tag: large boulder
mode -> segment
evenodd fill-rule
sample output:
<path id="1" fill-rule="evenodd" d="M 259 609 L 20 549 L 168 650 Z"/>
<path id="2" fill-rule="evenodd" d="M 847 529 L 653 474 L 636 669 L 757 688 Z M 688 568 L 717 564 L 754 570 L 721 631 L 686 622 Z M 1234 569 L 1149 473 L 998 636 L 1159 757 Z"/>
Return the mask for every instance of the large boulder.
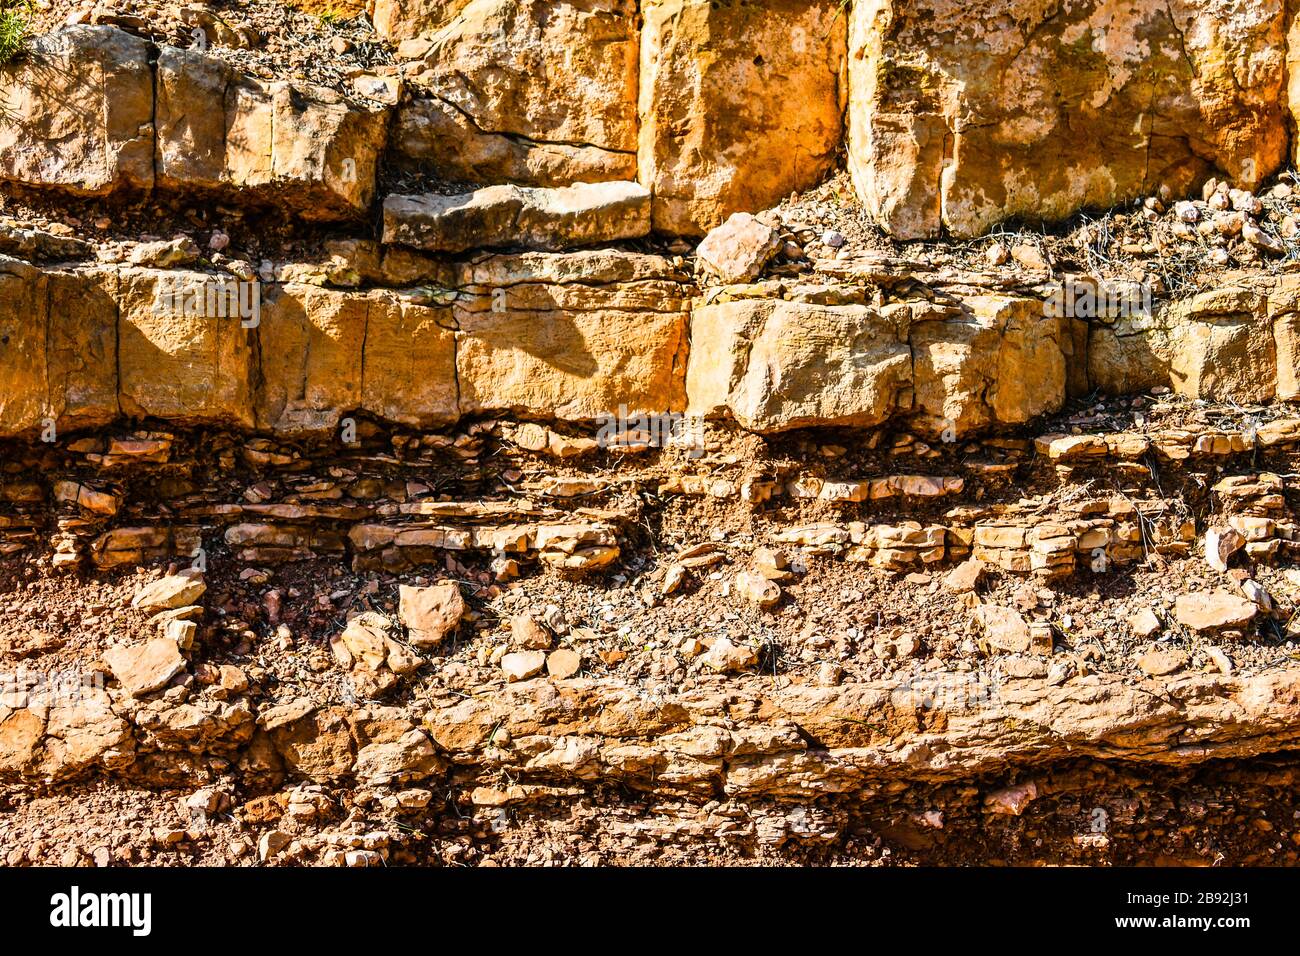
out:
<path id="1" fill-rule="evenodd" d="M 335 432 L 344 413 L 361 407 L 363 384 L 363 344 L 366 340 L 369 301 L 364 295 L 297 284 L 290 284 L 266 289 L 258 333 L 262 383 L 257 395 L 256 414 L 258 427 L 283 435 L 317 435 Z"/>
<path id="2" fill-rule="evenodd" d="M 1088 384 L 1093 388 L 1110 395 L 1126 395 L 1147 391 L 1158 386 L 1168 386 L 1170 381 L 1170 361 L 1169 332 L 1163 311 L 1151 316 L 1137 315 L 1121 317 L 1111 322 L 1090 322 L 1088 328 L 1087 363 Z"/>
<path id="3" fill-rule="evenodd" d="M 109 26 L 77 26 L 33 39 L 27 54 L 0 68 L 0 181 L 38 188 L 51 188 L 77 195 L 98 196 L 124 189 L 150 189 L 154 180 L 153 79 L 147 41 Z"/>
<path id="4" fill-rule="evenodd" d="M 442 426 L 455 421 L 459 415 L 454 320 L 448 309 L 418 304 L 389 291 L 376 291 L 369 296 L 362 374 L 362 406 L 368 411 L 385 420 L 421 428 Z"/>
<path id="5" fill-rule="evenodd" d="M 399 112 L 394 139 L 398 161 L 430 171 L 447 180 L 480 184 L 504 182 L 540 186 L 636 178 L 638 25 L 636 3 L 630 0 L 378 0 L 375 10 L 376 29 L 390 39 L 401 40 L 425 33 L 431 44 L 413 81 L 419 94 Z"/>
<path id="6" fill-rule="evenodd" d="M 224 60 L 193 51 L 164 47 L 157 62 L 157 174 L 159 187 L 185 192 L 208 191 L 229 193 L 238 190 L 242 200 L 281 205 L 307 219 L 335 219 L 357 216 L 366 210 L 374 196 L 378 155 L 385 145 L 388 117 L 385 109 L 352 103 L 334 91 L 280 81 L 266 82 L 244 74 Z"/>
<path id="7" fill-rule="evenodd" d="M 14 435 L 39 428 L 45 415 L 46 367 L 46 323 L 44 319 L 44 281 L 39 269 L 18 260 L 3 258 L 0 262 L 0 435 Z"/>
<path id="8" fill-rule="evenodd" d="M 743 428 L 763 433 L 819 425 L 874 426 L 896 416 L 912 416 L 917 429 L 951 440 L 992 426 L 1022 424 L 1063 405 L 1073 344 L 1063 320 L 1047 315 L 1041 300 L 1002 295 L 978 295 L 963 299 L 959 307 L 916 302 L 878 306 L 861 304 L 827 305 L 776 298 L 733 298 L 695 306 L 691 321 L 691 355 L 687 383 L 691 412 L 711 416 L 729 412 Z"/>
<path id="9" fill-rule="evenodd" d="M 0 257 L 0 436 L 48 432 L 52 423 L 55 434 L 68 429 L 102 426 L 118 416 L 116 274 L 98 270 L 72 271 L 40 270 L 22 261 Z"/>
<path id="10" fill-rule="evenodd" d="M 1105 208 L 1165 187 L 1183 195 L 1213 173 L 1251 189 L 1278 168 L 1287 154 L 1285 3 L 1233 0 L 1077 0 L 1061 5 L 1032 0 L 998 0 L 974 6 L 942 0 L 861 0 L 852 6 L 849 44 L 852 98 L 849 114 L 850 168 L 863 201 L 891 233 L 900 238 L 931 237 L 945 228 L 956 237 L 976 236 L 1003 219 L 1055 220 L 1086 207 Z"/>
<path id="11" fill-rule="evenodd" d="M 1161 306 L 1152 316 L 1136 315 L 1090 324 L 1087 363 L 1089 384 L 1107 394 L 1124 395 L 1158 386 L 1172 387 L 1177 393 L 1196 399 L 1253 403 L 1295 396 L 1295 285 L 1283 276 L 1269 295 L 1233 282 Z"/>
<path id="12" fill-rule="evenodd" d="M 1247 404 L 1270 400 L 1275 396 L 1278 373 L 1277 354 L 1265 296 L 1247 288 L 1224 286 L 1169 305 L 1163 321 L 1168 330 L 1171 385 L 1176 392 L 1191 398 Z"/>
<path id="13" fill-rule="evenodd" d="M 1040 415 L 1059 410 L 1066 397 L 1068 356 L 1073 344 L 1063 319 L 1050 316 L 1039 299 L 1000 295 L 979 295 L 963 299 L 960 312 L 931 319 L 923 314 L 912 326 L 910 340 L 915 360 L 915 400 L 918 428 L 949 440 L 992 426 L 1023 424 Z"/>
<path id="14" fill-rule="evenodd" d="M 654 229 L 682 235 L 702 235 L 736 212 L 756 212 L 776 204 L 790 193 L 816 184 L 833 165 L 841 143 L 846 92 L 844 5 L 838 0 L 770 0 L 764 3 L 699 0 L 647 0 L 641 5 L 644 19 L 640 76 L 640 180 L 654 191 Z"/>
<path id="15" fill-rule="evenodd" d="M 1287 401 L 1300 401 L 1300 276 L 1286 275 L 1279 277 L 1269 297 L 1269 316 L 1273 326 L 1277 369 L 1276 398 Z"/>

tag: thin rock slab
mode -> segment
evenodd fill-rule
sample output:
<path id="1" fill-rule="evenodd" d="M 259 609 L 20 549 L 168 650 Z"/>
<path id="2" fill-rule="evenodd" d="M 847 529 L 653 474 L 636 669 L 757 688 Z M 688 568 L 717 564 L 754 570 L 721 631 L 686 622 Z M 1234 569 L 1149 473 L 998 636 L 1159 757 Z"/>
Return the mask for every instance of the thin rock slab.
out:
<path id="1" fill-rule="evenodd" d="M 544 252 L 644 237 L 650 230 L 650 193 L 646 188 L 630 182 L 610 182 L 555 188 L 540 188 L 497 185 L 458 195 L 395 195 L 385 200 L 383 241 L 435 252 L 459 252 L 479 248 L 520 247 Z"/>

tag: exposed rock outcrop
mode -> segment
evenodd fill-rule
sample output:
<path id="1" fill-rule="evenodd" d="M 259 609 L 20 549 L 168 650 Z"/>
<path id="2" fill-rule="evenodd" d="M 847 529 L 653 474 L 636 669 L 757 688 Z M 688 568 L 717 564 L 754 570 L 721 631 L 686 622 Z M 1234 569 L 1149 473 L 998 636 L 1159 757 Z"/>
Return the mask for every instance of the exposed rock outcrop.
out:
<path id="1" fill-rule="evenodd" d="M 1128 3 L 1088 0 L 1054 8 L 1023 0 L 1001 0 L 979 10 L 943 0 L 871 0 L 852 4 L 850 40 L 850 166 L 865 204 L 899 238 L 933 237 L 943 228 L 960 237 L 978 236 L 1003 219 L 1059 220 L 1082 208 L 1104 208 L 1164 189 L 1184 196 L 1211 175 L 1223 175 L 1251 190 L 1287 160 L 1285 5 L 1217 4 L 1193 0 Z"/>
<path id="2" fill-rule="evenodd" d="M 412 862 L 1111 862 L 1297 862 L 1300 764 L 1300 504 L 1300 280 L 1300 188 L 1284 173 L 1296 33 L 1290 6 L 1232 0 L 997 2 L 978 12 L 944 0 L 369 0 L 370 22 L 274 10 L 294 38 L 268 36 L 259 2 L 236 24 L 201 9 L 109 11 L 32 10 L 49 32 L 0 70 L 0 863 L 62 863 L 141 863 L 176 853 L 194 862 L 376 866 Z M 1036 228 L 1095 207 L 1060 231 Z M 1036 224 L 976 239 L 1007 220 Z"/>
<path id="3" fill-rule="evenodd" d="M 413 73 L 417 96 L 398 112 L 395 142 L 399 159 L 406 164 L 431 167 L 448 180 L 486 184 L 504 182 L 541 187 L 636 178 L 638 16 L 633 0 L 566 0 L 562 2 L 484 0 L 462 3 L 377 0 L 374 23 L 381 34 L 396 41 L 426 35 L 427 47 Z"/>
<path id="4" fill-rule="evenodd" d="M 845 17 L 837 0 L 774 0 L 765 4 L 714 3 L 703 0 L 649 0 L 641 5 L 645 22 L 641 38 L 639 179 L 654 192 L 654 228 L 671 233 L 700 236 L 737 211 L 757 212 L 790 193 L 816 184 L 831 167 L 842 139 L 847 87 L 845 76 Z"/>

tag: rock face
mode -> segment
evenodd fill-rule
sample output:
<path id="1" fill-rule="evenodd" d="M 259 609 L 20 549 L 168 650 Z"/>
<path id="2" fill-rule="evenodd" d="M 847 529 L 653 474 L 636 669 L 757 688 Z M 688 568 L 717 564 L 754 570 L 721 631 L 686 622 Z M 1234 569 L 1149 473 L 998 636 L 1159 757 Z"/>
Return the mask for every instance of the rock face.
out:
<path id="1" fill-rule="evenodd" d="M 740 299 L 695 307 L 692 316 L 692 357 L 687 382 L 691 411 L 712 416 L 729 410 L 743 427 L 764 433 L 812 424 L 872 425 L 896 415 L 916 414 L 918 428 L 952 438 L 996 424 L 1018 424 L 1060 407 L 1065 397 L 1068 340 L 1063 338 L 1060 321 L 1046 316 L 1040 301 L 1024 298 L 974 295 L 958 310 L 913 304 L 827 306 L 776 299 Z"/>
<path id="2" fill-rule="evenodd" d="M 497 185 L 464 195 L 391 196 L 384 203 L 384 243 L 398 243 L 433 252 L 459 252 L 474 248 L 513 247 L 552 251 L 642 237 L 650 231 L 650 194 L 636 183 L 609 182 L 548 189 Z"/>
<path id="3" fill-rule="evenodd" d="M 817 422 L 840 425 L 872 425 L 882 422 L 901 406 L 910 409 L 912 362 L 907 340 L 910 311 L 905 307 L 878 310 L 867 306 L 828 307 L 759 298 L 698 307 L 692 315 L 692 360 L 687 375 L 691 410 L 693 414 L 715 415 L 728 410 L 744 428 L 762 432 L 779 431 Z"/>
<path id="4" fill-rule="evenodd" d="M 383 361 L 381 348 L 363 355 L 356 343 L 365 340 L 373 298 L 306 285 L 287 284 L 266 291 L 263 297 L 260 337 L 263 385 L 254 409 L 258 427 L 284 434 L 318 434 L 334 432 L 345 410 L 362 407 L 364 386 L 363 357 L 372 359 L 372 374 Z M 391 380 L 395 386 L 405 380 L 394 376 Z"/>
<path id="5" fill-rule="evenodd" d="M 245 200 L 284 203 L 307 219 L 343 218 L 366 211 L 374 195 L 377 161 L 387 133 L 387 111 L 357 107 L 330 90 L 257 80 L 241 73 L 224 60 L 168 47 L 162 49 L 156 66 L 157 183 L 160 188 L 191 192 L 237 190 Z"/>
<path id="6" fill-rule="evenodd" d="M 649 256 L 592 252 L 560 257 L 538 255 L 502 256 L 463 268 L 457 282 L 466 293 L 452 309 L 459 332 L 456 357 L 461 409 L 463 413 L 540 410 L 549 417 L 588 421 L 618 415 L 621 408 L 648 413 L 681 412 L 685 407 L 685 367 L 687 347 L 687 304 L 679 276 L 665 260 Z M 626 275 L 630 281 L 601 285 L 599 275 Z"/>
<path id="7" fill-rule="evenodd" d="M 1254 195 L 1235 188 L 1274 115 L 1270 12 L 1237 0 L 996 2 L 980 16 L 946 0 L 558 0 L 371 0 L 401 66 L 335 78 L 389 106 L 249 75 L 228 46 L 218 59 L 150 44 L 109 28 L 73 29 L 36 41 L 38 57 L 0 70 L 5 92 L 21 87 L 23 135 L 1 124 L 6 210 L 0 229 L 0 576 L 25 584 L 4 599 L 0 647 L 18 665 L 0 676 L 0 788 L 6 792 L 0 864 L 95 860 L 375 865 L 423 862 L 776 860 L 911 861 L 927 841 L 936 855 L 1064 853 L 1121 863 L 1188 849 L 1297 863 L 1287 791 L 1300 779 L 1300 669 L 1285 655 L 1300 630 L 1299 416 L 1275 400 L 1300 396 L 1300 285 L 1286 254 L 1300 237 L 1300 194 L 1284 181 Z M 844 96 L 864 105 L 868 181 L 891 229 L 980 229 L 993 221 L 1230 175 L 1190 203 L 1166 195 L 1060 237 L 897 249 L 822 174 L 838 161 Z M 1157 309 L 1060 314 L 1055 282 L 1097 282 L 1148 274 Z M 851 70 L 867 87 L 844 86 L 848 18 L 875 31 Z M 387 183 L 428 195 L 388 197 L 379 236 L 375 169 L 405 164 Z M 1112 828 L 1080 831 L 1080 793 Z M 157 235 L 120 236 L 156 205 Z M 345 226 L 302 228 L 301 217 L 350 218 Z M 1248 814 L 1198 816 L 1237 797 Z M 763 211 L 792 188 L 815 184 L 813 193 Z M 59 210 L 56 191 L 95 197 Z"/>
<path id="8" fill-rule="evenodd" d="M 1276 354 L 1277 376 L 1276 398 L 1283 401 L 1300 401 L 1300 278 L 1293 276 L 1280 278 L 1269 300 L 1269 317 L 1273 324 L 1273 335 Z"/>
<path id="9" fill-rule="evenodd" d="M 150 189 L 154 181 L 153 150 L 153 81 L 147 42 L 109 26 L 79 26 L 34 39 L 29 55 L 0 68 L 0 128 L 0 181 L 41 188 L 52 188 L 78 195 L 101 196 L 120 189 Z"/>
<path id="10" fill-rule="evenodd" d="M 431 260 L 400 248 L 381 254 L 372 243 L 370 260 L 353 248 L 347 265 L 285 266 L 287 280 L 253 284 L 210 272 L 97 265 L 44 267 L 0 256 L 0 435 L 101 426 L 123 417 L 254 428 L 287 436 L 330 435 L 355 411 L 415 427 L 440 427 L 467 415 L 508 413 L 589 422 L 629 412 L 731 416 L 745 428 L 765 434 L 814 425 L 869 426 L 899 418 L 927 436 L 948 441 L 1056 412 L 1068 396 L 1166 386 L 1190 398 L 1245 403 L 1264 402 L 1291 387 L 1294 369 L 1277 357 L 1290 354 L 1293 291 L 1286 279 L 1227 285 L 1157 308 L 1151 318 L 1085 321 L 1056 318 L 1033 296 L 984 291 L 935 303 L 909 296 L 877 306 L 862 287 L 763 283 L 698 290 L 668 258 L 613 250 L 487 255 L 460 262 Z M 207 307 L 215 298 L 230 305 L 224 316 Z M 366 281 L 415 288 L 354 288 Z M 250 318 L 231 305 L 234 292 Z"/>
<path id="11" fill-rule="evenodd" d="M 1266 299 L 1255 292 L 1241 288 L 1228 287 L 1201 294 L 1170 306 L 1165 322 L 1170 338 L 1169 363 L 1174 390 L 1191 398 L 1254 403 L 1274 398 L 1278 370 L 1272 330 L 1266 318 Z"/>
<path id="12" fill-rule="evenodd" d="M 435 301 L 385 289 L 361 291 L 290 282 L 262 286 L 204 272 L 106 267 L 45 270 L 0 256 L 0 435 L 37 434 L 46 427 L 69 428 L 101 425 L 123 416 L 265 429 L 290 437 L 333 433 L 347 413 L 363 410 L 389 421 L 420 427 L 444 426 L 465 414 L 515 409 L 554 418 L 591 421 L 627 409 L 677 413 L 684 409 L 689 286 L 684 275 L 664 258 L 614 251 L 589 252 L 492 256 L 459 265 L 424 263 L 447 291 Z M 196 304 L 219 290 L 232 290 L 261 305 L 254 321 L 215 314 Z"/>
<path id="13" fill-rule="evenodd" d="M 1286 156 L 1284 5 L 1150 0 L 1081 0 L 1057 7 L 1026 0 L 1000 0 L 977 9 L 947 0 L 871 0 L 853 4 L 849 46 L 852 98 L 849 114 L 850 166 L 863 201 L 899 239 L 936 236 L 943 228 L 960 237 L 976 236 L 1006 217 L 1058 220 L 1083 207 L 1105 208 L 1165 187 L 1183 195 L 1214 173 L 1250 188 L 1277 169 Z"/>
<path id="14" fill-rule="evenodd" d="M 431 44 L 414 79 L 419 94 L 399 112 L 394 140 L 400 162 L 434 170 L 447 180 L 482 184 L 506 182 L 539 187 L 636 178 L 638 25 L 634 0 L 474 0 L 450 4 L 442 0 L 377 0 L 374 21 L 379 33 L 397 41 L 425 34 Z"/>
<path id="15" fill-rule="evenodd" d="M 1273 298 L 1239 285 L 1230 284 L 1191 296 L 1158 309 L 1153 317 L 1124 319 L 1111 324 L 1097 324 L 1090 328 L 1087 365 L 1090 384 L 1114 395 L 1165 384 L 1189 398 L 1254 403 L 1271 400 L 1279 390 L 1292 388 L 1293 370 L 1278 365 L 1279 350 L 1292 349 L 1287 308 L 1292 295 L 1282 285 Z M 1270 305 L 1273 301 L 1278 320 L 1270 321 Z"/>
<path id="16" fill-rule="evenodd" d="M 996 424 L 1021 424 L 1061 406 L 1067 391 L 1067 370 L 1072 361 L 1072 342 L 1061 321 L 1048 316 L 1038 300 L 1000 295 L 977 295 L 964 300 L 961 313 L 933 318 L 923 313 L 912 326 L 910 340 L 915 362 L 915 401 L 920 428 L 949 439 Z"/>
<path id="17" fill-rule="evenodd" d="M 320 88 L 255 78 L 223 59 L 146 42 L 112 26 L 73 26 L 34 40 L 31 55 L 0 69 L 0 99 L 6 103 L 0 181 L 87 196 L 156 188 L 179 194 L 233 195 L 309 218 L 359 218 L 373 200 L 379 156 L 446 181 L 547 188 L 638 179 L 651 193 L 656 231 L 700 236 L 736 212 L 756 212 L 822 180 L 847 138 L 850 171 L 866 207 L 896 237 L 975 236 L 1007 218 L 1056 221 L 1082 208 L 1111 206 L 1160 191 L 1186 196 L 1212 174 L 1251 189 L 1280 167 L 1287 153 L 1287 60 L 1294 57 L 1285 5 L 1195 0 L 1074 0 L 1058 12 L 1029 0 L 996 0 L 992 9 L 972 11 L 945 0 L 778 0 L 764 4 L 683 0 L 375 0 L 373 17 L 380 33 L 404 46 L 409 97 L 388 89 L 382 107 Z M 1276 240 L 1245 224 L 1257 245 L 1279 252 Z"/>
<path id="18" fill-rule="evenodd" d="M 832 165 L 841 140 L 847 88 L 845 80 L 845 20 L 839 0 L 773 0 L 760 4 L 698 0 L 647 0 L 641 5 L 644 21 L 641 49 L 639 177 L 654 192 L 654 229 L 683 235 L 702 235 L 737 211 L 755 212 L 772 205 L 791 192 L 815 185 Z"/>
<path id="19" fill-rule="evenodd" d="M 248 428 L 253 426 L 254 340 L 238 319 L 185 313 L 184 303 L 204 294 L 211 277 L 198 273 L 139 269 L 122 275 L 118 291 L 120 311 L 118 325 L 119 404 L 125 414 L 194 422 L 223 423 Z"/>
<path id="20" fill-rule="evenodd" d="M 6 159 L 0 181 L 94 197 L 127 190 L 164 189 L 180 193 L 238 193 L 247 202 L 279 205 L 305 218 L 332 219 L 355 216 L 367 209 L 374 195 L 377 160 L 387 135 L 387 110 L 360 107 L 329 90 L 256 80 L 219 59 L 165 46 L 152 66 L 150 44 L 113 27 L 81 25 L 34 40 L 32 55 L 0 70 L 0 102 L 6 103 L 0 141 Z"/>
<path id="21" fill-rule="evenodd" d="M 117 285 L 115 276 L 38 269 L 21 261 L 0 257 L 0 434 L 15 434 L 46 429 L 52 423 L 58 428 L 94 427 L 111 421 L 119 415 L 116 377 L 117 357 L 116 307 Z"/>
<path id="22" fill-rule="evenodd" d="M 367 295 L 367 314 L 362 371 L 362 406 L 368 411 L 383 418 L 419 427 L 432 427 L 456 420 L 459 415 L 459 390 L 456 375 L 455 319 L 446 310 L 412 302 L 391 292 L 381 291 Z M 347 343 L 352 354 L 358 351 L 357 340 Z"/>

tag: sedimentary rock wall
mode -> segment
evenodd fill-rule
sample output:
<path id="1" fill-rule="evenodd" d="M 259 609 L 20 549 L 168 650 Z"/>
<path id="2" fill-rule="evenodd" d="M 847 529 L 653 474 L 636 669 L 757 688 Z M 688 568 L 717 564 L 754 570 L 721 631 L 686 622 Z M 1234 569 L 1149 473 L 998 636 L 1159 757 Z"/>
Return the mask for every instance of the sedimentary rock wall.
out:
<path id="1" fill-rule="evenodd" d="M 1286 96 L 1287 12 L 1284 2 L 1146 2 L 1002 0 L 979 8 L 948 0 L 854 3 L 851 30 L 850 165 L 864 201 L 901 237 L 978 235 L 1005 218 L 1058 220 L 1083 207 L 1102 208 L 1164 189 L 1181 196 L 1213 174 L 1251 188 L 1289 160 Z"/>
<path id="2" fill-rule="evenodd" d="M 173 851 L 209 861 L 378 863 L 534 856 L 539 828 L 622 861 L 671 845 L 692 861 L 824 851 L 866 860 L 887 844 L 945 858 L 998 834 L 1006 859 L 1149 861 L 1154 833 L 1186 857 L 1295 861 L 1294 766 L 1300 743 L 1300 497 L 1300 276 L 1300 190 L 1289 176 L 1299 29 L 1281 0 L 995 0 L 978 8 L 947 0 L 372 0 L 370 28 L 311 42 L 353 58 L 295 70 L 256 52 L 257 31 L 192 8 L 153 17 L 82 11 L 0 68 L 0 658 L 0 855 L 40 863 L 38 806 L 113 833 L 84 855 L 126 862 Z M 1241 779 L 1272 819 L 1231 816 L 1213 847 L 1197 842 L 1199 795 L 1170 816 L 1159 781 L 1219 792 Z M 147 833 L 119 841 L 117 812 L 66 809 L 98 785 L 149 801 Z M 1115 837 L 1072 831 L 1099 808 L 1078 803 L 1102 777 Z"/>
<path id="3" fill-rule="evenodd" d="M 1116 395 L 1163 385 L 1193 399 L 1254 402 L 1296 398 L 1297 311 L 1295 277 L 1228 276 L 1221 287 L 1134 317 L 1057 318 L 1045 304 L 1052 291 L 994 289 L 995 276 L 935 274 L 928 279 L 945 294 L 895 291 L 881 302 L 872 263 L 836 262 L 834 275 L 791 284 L 774 281 L 702 290 L 667 257 L 613 250 L 489 255 L 462 262 L 383 255 L 375 244 L 346 243 L 338 263 L 283 263 L 263 283 L 205 271 L 99 264 L 34 264 L 0 256 L 0 317 L 8 384 L 0 400 L 0 436 L 34 436 L 50 426 L 66 432 L 127 417 L 240 427 L 285 436 L 330 434 L 348 414 L 363 412 L 390 423 L 433 427 L 488 413 L 589 424 L 619 410 L 731 418 L 748 430 L 769 434 L 814 425 L 875 426 L 894 420 L 948 442 L 1000 426 L 1022 425 L 1061 408 L 1068 397 L 1096 390 Z M 355 269 L 369 261 L 368 289 Z M 422 286 L 397 285 L 419 275 Z"/>
<path id="4" fill-rule="evenodd" d="M 73 26 L 35 40 L 29 55 L 0 71 L 6 113 L 0 180 L 46 197 L 157 194 L 223 200 L 304 220 L 357 220 L 383 201 L 379 242 L 356 241 L 315 262 L 217 263 L 218 269 L 163 273 L 137 267 L 196 264 L 199 252 L 124 251 L 120 263 L 67 264 L 90 250 L 44 249 L 45 266 L 5 265 L 6 363 L 22 368 L 3 400 L 3 434 L 29 434 L 48 421 L 63 429 L 127 414 L 286 432 L 330 427 L 340 412 L 363 410 L 392 422 L 432 424 L 493 412 L 588 421 L 614 408 L 727 415 L 762 433 L 815 424 L 872 425 L 897 417 L 954 437 L 1057 410 L 1067 395 L 1168 385 L 1191 397 L 1256 401 L 1294 396 L 1295 315 L 1289 278 L 1242 280 L 1141 316 L 1054 317 L 1043 306 L 1051 287 L 873 258 L 821 260 L 810 281 L 710 290 L 666 256 L 566 252 L 660 235 L 701 235 L 739 211 L 757 211 L 823 179 L 843 148 L 866 209 L 896 236 L 977 235 L 1007 217 L 1051 219 L 1149 194 L 1184 195 L 1214 175 L 1251 189 L 1287 160 L 1287 15 L 1281 4 L 1120 5 L 1007 3 L 971 14 L 954 4 L 617 2 L 475 3 L 377 3 L 374 22 L 406 57 L 402 74 L 354 77 L 345 92 L 256 77 L 212 53 L 153 45 L 114 26 Z M 260 325 L 185 312 L 185 299 L 229 278 L 259 283 Z M 461 184 L 428 193 L 384 191 L 378 173 L 386 164 Z M 539 254 L 455 262 L 445 256 L 522 246 Z M 306 364 L 280 361 L 298 347 L 312 355 Z"/>
<path id="5" fill-rule="evenodd" d="M 844 149 L 862 202 L 895 237 L 974 236 L 1007 219 L 1050 221 L 1157 193 L 1186 196 L 1212 175 L 1253 190 L 1291 157 L 1288 77 L 1290 13 L 1280 0 L 1145 2 L 1002 0 L 976 10 L 946 0 L 725 2 L 687 0 L 445 3 L 375 0 L 373 22 L 405 61 L 400 80 L 358 79 L 346 95 L 283 81 L 261 81 L 201 52 L 156 47 L 109 26 L 77 26 L 37 41 L 28 64 L 6 69 L 0 82 L 17 112 L 0 137 L 9 160 L 0 171 L 2 181 L 92 196 L 132 189 L 221 190 L 280 203 L 295 214 L 320 217 L 359 215 L 374 196 L 377 156 L 467 185 L 513 184 L 547 188 L 582 182 L 638 182 L 649 191 L 655 230 L 699 236 L 737 211 L 757 212 L 822 179 Z"/>

